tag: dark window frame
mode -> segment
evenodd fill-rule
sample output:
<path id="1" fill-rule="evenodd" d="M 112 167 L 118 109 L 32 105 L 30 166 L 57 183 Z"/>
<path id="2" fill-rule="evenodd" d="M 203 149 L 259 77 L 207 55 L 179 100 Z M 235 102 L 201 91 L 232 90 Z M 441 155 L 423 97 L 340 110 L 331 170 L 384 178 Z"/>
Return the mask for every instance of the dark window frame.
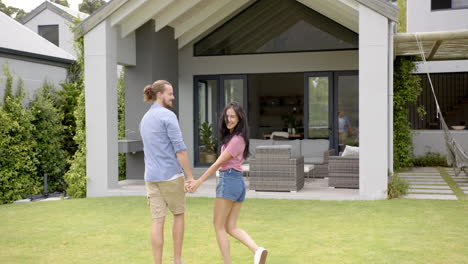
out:
<path id="1" fill-rule="evenodd" d="M 444 0 L 448 2 L 444 4 L 451 7 L 447 7 L 435 8 L 433 7 L 435 2 L 439 2 L 443 0 L 431 0 L 431 12 L 443 11 L 458 10 L 468 9 L 468 2 L 466 7 L 452 7 L 452 0 Z M 451 3 L 448 3 L 449 1 Z"/>
<path id="2" fill-rule="evenodd" d="M 47 40 L 57 46 L 59 46 L 60 40 L 59 25 L 57 24 L 52 24 L 48 25 L 38 25 L 38 33 L 39 35 Z M 56 27 L 57 37 L 57 43 L 54 42 L 47 38 L 42 34 L 41 33 L 41 28 L 48 28 L 52 27 Z"/>

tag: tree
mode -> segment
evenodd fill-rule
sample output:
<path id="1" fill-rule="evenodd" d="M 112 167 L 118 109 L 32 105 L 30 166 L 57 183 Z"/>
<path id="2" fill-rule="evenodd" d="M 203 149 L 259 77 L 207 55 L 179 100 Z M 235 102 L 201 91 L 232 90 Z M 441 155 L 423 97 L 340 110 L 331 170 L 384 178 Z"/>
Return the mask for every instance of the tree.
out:
<path id="1" fill-rule="evenodd" d="M 84 13 L 91 14 L 101 7 L 103 5 L 106 3 L 104 0 L 82 0 L 84 1 L 80 4 L 79 5 L 79 11 L 83 12 Z"/>
<path id="2" fill-rule="evenodd" d="M 26 12 L 22 9 L 11 6 L 7 6 L 0 0 L 0 11 L 13 18 L 18 21 L 25 15 L 26 15 Z"/>
<path id="3" fill-rule="evenodd" d="M 62 5 L 63 6 L 69 7 L 69 4 L 67 0 L 50 0 L 51 2 Z"/>

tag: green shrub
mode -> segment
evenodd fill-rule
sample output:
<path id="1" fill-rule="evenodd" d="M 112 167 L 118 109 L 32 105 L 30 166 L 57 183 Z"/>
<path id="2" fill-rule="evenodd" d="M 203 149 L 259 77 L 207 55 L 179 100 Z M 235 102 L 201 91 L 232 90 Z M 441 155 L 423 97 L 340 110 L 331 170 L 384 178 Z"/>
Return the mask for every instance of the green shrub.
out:
<path id="1" fill-rule="evenodd" d="M 66 158 L 66 153 L 63 149 L 62 142 L 63 141 L 64 127 L 62 124 L 63 114 L 55 104 L 57 93 L 51 84 L 45 82 L 41 88 L 36 92 L 34 100 L 30 103 L 30 109 L 34 118 L 32 122 L 35 128 L 34 138 L 37 143 L 36 151 L 38 162 L 37 170 L 39 178 L 43 180 L 44 175 L 48 174 L 48 188 L 50 192 L 64 191 L 64 185 L 63 176 L 65 172 Z"/>
<path id="2" fill-rule="evenodd" d="M 118 85 L 117 89 L 118 93 L 118 139 L 122 139 L 126 137 L 125 132 L 125 88 L 126 87 L 125 82 L 125 68 L 123 68 L 120 74 L 118 81 Z M 126 153 L 119 153 L 118 157 L 119 175 L 119 180 L 126 180 Z"/>
<path id="3" fill-rule="evenodd" d="M 36 168 L 38 161 L 36 157 L 36 142 L 33 136 L 36 131 L 32 124 L 33 116 L 29 110 L 21 104 L 25 94 L 21 79 L 18 82 L 17 96 L 13 96 L 13 77 L 9 71 L 8 66 L 4 66 L 3 70 L 7 79 L 6 82 L 4 104 L 0 106 L 0 204 L 11 202 L 25 197 L 29 194 L 40 194 L 42 182 L 39 181 Z"/>
<path id="4" fill-rule="evenodd" d="M 64 88 L 59 92 L 60 96 L 59 106 L 63 115 L 62 125 L 64 126 L 64 134 L 62 142 L 63 148 L 67 154 L 67 159 L 71 159 L 76 151 L 77 149 L 77 145 L 73 138 L 76 132 L 76 125 L 74 113 L 77 105 L 77 99 L 82 91 L 80 89 L 82 85 L 78 83 L 64 83 L 60 85 Z"/>
<path id="5" fill-rule="evenodd" d="M 67 185 L 67 189 L 66 190 L 69 196 L 73 198 L 82 198 L 86 197 L 86 183 L 87 179 L 86 174 L 86 152 L 85 119 L 85 94 L 83 89 L 78 98 L 77 107 L 75 111 L 76 127 L 76 133 L 74 139 L 78 147 L 76 152 L 71 160 L 69 160 L 70 168 L 65 175 L 64 178 Z"/>
<path id="6" fill-rule="evenodd" d="M 66 127 L 66 136 L 68 140 L 72 137 L 74 144 L 68 144 L 66 147 L 68 153 L 73 156 L 68 160 L 69 169 L 64 176 L 65 181 L 67 186 L 66 191 L 69 196 L 73 198 L 82 198 L 86 197 L 86 183 L 87 179 L 86 172 L 86 135 L 85 112 L 84 70 L 84 42 L 83 37 L 75 39 L 74 48 L 77 56 L 76 63 L 69 68 L 68 75 L 68 84 L 64 86 L 64 96 L 65 100 L 64 108 L 65 112 L 64 123 Z M 79 33 L 80 27 L 77 25 L 81 22 L 80 19 L 75 19 L 69 28 L 78 35 L 83 35 Z"/>
<path id="7" fill-rule="evenodd" d="M 409 186 L 407 182 L 403 179 L 397 176 L 392 176 L 391 179 L 388 184 L 388 199 L 392 199 L 400 197 L 407 194 L 407 193 Z"/>
<path id="8" fill-rule="evenodd" d="M 412 152 L 413 148 L 412 137 L 412 132 L 408 118 L 408 104 L 414 104 L 422 90 L 419 78 L 411 73 L 414 68 L 414 57 L 397 57 L 394 63 L 394 125 L 394 169 L 412 166 Z"/>
<path id="9" fill-rule="evenodd" d="M 424 156 L 416 157 L 412 157 L 412 162 L 414 166 L 425 167 L 438 167 L 436 166 L 444 167 L 448 167 L 447 160 L 446 156 L 436 152 L 427 152 Z"/>

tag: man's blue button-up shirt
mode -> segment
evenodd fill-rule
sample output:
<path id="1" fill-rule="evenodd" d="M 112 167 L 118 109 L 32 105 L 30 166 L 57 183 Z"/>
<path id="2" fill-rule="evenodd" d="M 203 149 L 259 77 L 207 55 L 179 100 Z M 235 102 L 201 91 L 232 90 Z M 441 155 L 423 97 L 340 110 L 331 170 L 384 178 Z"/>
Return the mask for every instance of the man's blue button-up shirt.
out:
<path id="1" fill-rule="evenodd" d="M 145 167 L 145 180 L 151 182 L 165 181 L 182 172 L 182 170 L 176 156 L 176 153 L 187 149 L 184 143 L 176 115 L 173 112 L 158 104 L 153 104 L 141 120 L 140 127 L 140 133 L 142 138 L 143 144 Z"/>

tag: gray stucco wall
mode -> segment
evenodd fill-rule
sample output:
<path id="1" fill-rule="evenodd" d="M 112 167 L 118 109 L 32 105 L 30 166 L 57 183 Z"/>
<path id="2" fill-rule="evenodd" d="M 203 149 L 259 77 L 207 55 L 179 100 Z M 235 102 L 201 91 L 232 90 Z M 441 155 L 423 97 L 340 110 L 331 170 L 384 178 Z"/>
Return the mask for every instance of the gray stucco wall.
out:
<path id="1" fill-rule="evenodd" d="M 159 79 L 164 79 L 172 83 L 176 98 L 173 109 L 177 114 L 178 104 L 178 45 L 176 40 L 174 40 L 174 33 L 172 28 L 167 27 L 156 33 L 153 19 L 136 30 L 136 66 L 126 66 L 126 94 L 125 98 L 126 110 L 126 137 L 129 139 L 140 139 L 139 128 L 140 120 L 149 108 L 151 104 L 143 102 L 143 88 L 148 84 L 150 84 Z M 144 173 L 144 165 L 143 152 L 136 152 L 135 154 L 129 153 L 126 155 L 127 159 L 127 179 L 143 179 Z"/>
<path id="2" fill-rule="evenodd" d="M 413 141 L 413 152 L 415 156 L 422 156 L 429 152 L 437 152 L 443 155 L 447 155 L 447 151 L 445 143 L 444 134 L 441 130 L 414 130 Z M 464 130 L 460 131 L 450 130 L 454 138 L 461 146 L 466 153 L 468 153 L 468 130 Z"/>
<path id="3" fill-rule="evenodd" d="M 7 65 L 11 74 L 12 74 L 14 79 L 13 89 L 16 93 L 18 81 L 20 77 L 23 81 L 24 88 L 26 92 L 25 102 L 29 102 L 34 98 L 34 94 L 37 89 L 41 88 L 45 81 L 53 84 L 57 90 L 62 90 L 60 83 L 66 82 L 67 72 L 67 68 L 58 66 L 50 65 L 36 61 L 30 61 L 12 58 L 0 57 L 0 98 L 3 100 L 6 82 L 6 77 L 4 76 L 3 67 Z"/>

